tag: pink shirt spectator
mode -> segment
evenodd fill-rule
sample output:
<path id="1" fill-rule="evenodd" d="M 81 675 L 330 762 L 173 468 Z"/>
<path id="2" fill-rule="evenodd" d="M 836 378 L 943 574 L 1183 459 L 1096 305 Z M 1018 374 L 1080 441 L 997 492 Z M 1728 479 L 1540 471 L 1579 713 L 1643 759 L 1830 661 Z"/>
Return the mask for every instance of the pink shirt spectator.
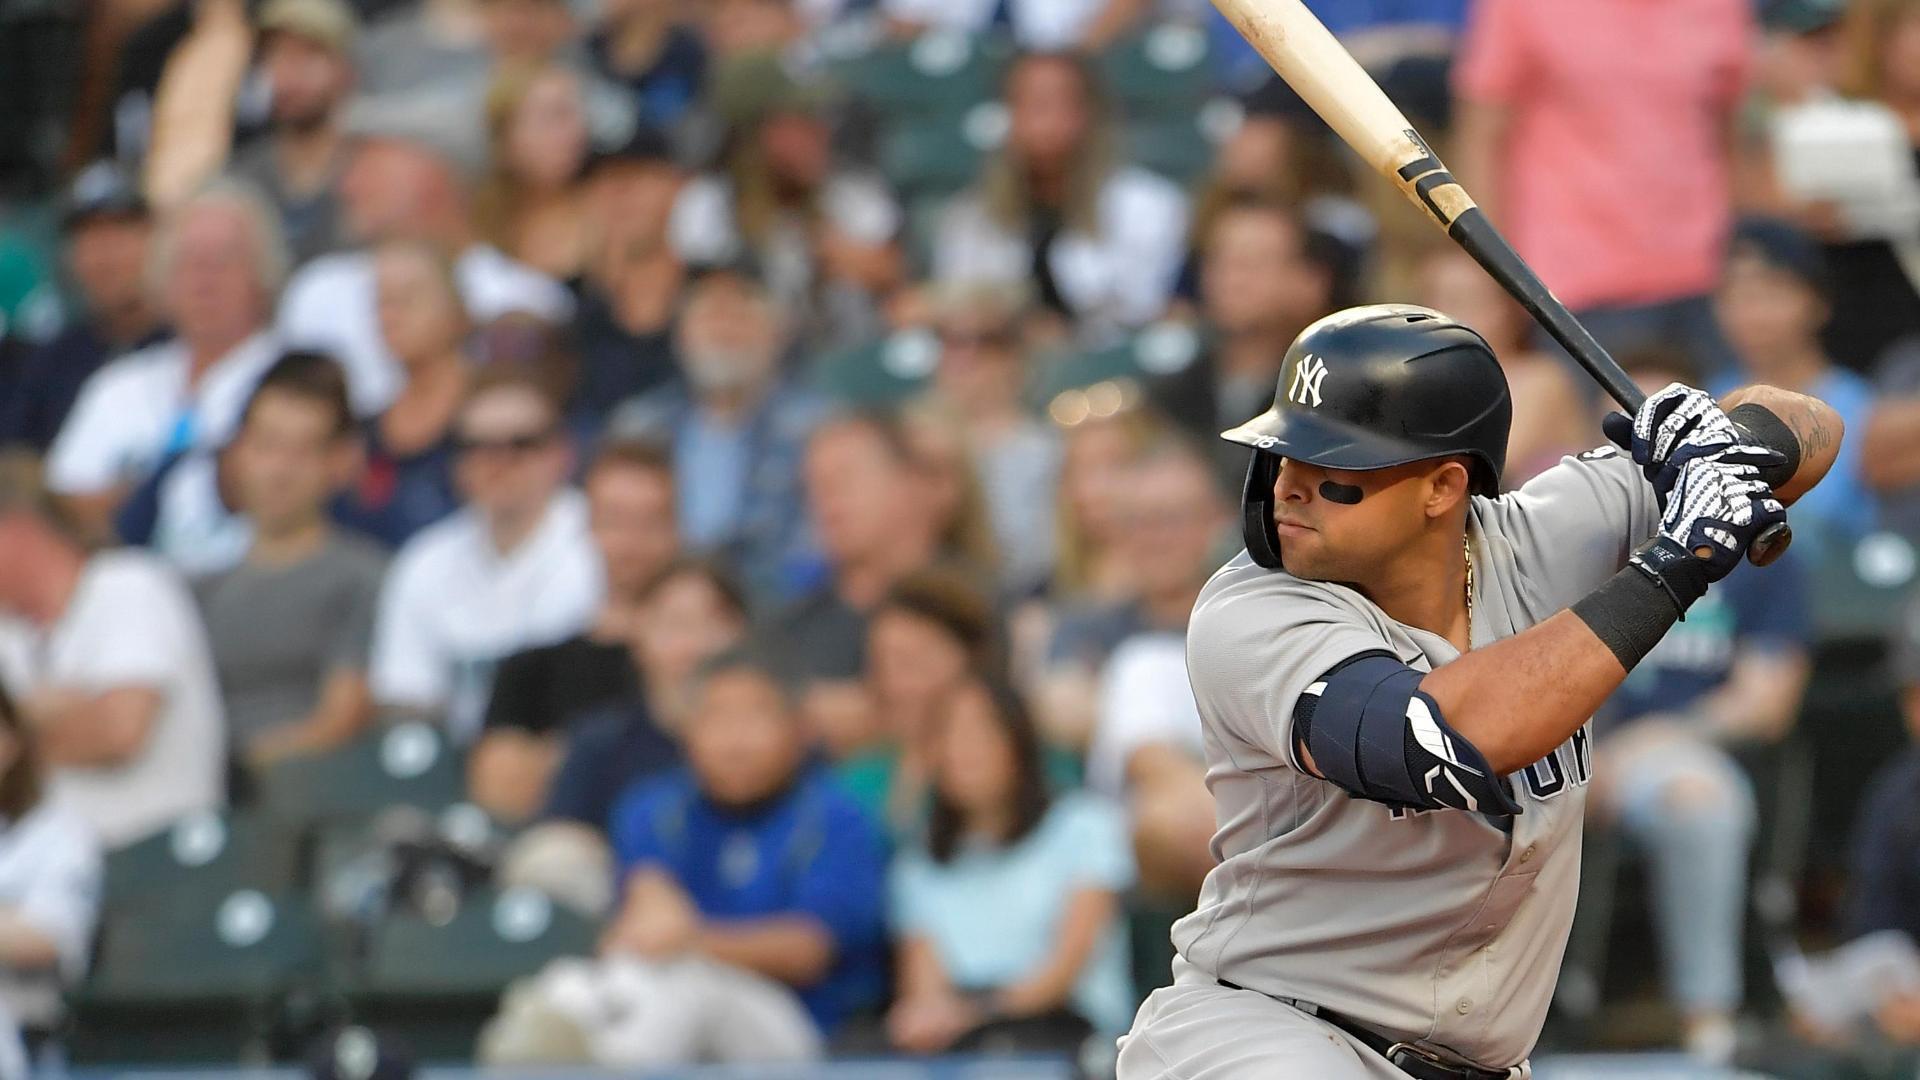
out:
<path id="1" fill-rule="evenodd" d="M 1704 294 L 1715 284 L 1731 214 L 1727 124 L 1748 76 L 1753 28 L 1749 0 L 1476 0 L 1454 78 L 1458 96 L 1470 102 L 1509 107 L 1513 118 L 1499 160 L 1497 222 L 1557 295 L 1572 308 L 1650 303 Z"/>

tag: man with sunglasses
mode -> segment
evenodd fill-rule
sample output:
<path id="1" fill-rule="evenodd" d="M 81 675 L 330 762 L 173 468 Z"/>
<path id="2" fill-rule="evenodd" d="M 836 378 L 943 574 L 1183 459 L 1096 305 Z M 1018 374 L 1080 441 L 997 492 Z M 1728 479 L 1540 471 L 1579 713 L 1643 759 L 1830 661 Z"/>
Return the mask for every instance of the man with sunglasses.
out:
<path id="1" fill-rule="evenodd" d="M 1632 456 L 1607 446 L 1565 460 L 1509 494 L 1499 486 L 1512 411 L 1504 375 L 1485 339 L 1446 316 L 1420 307 L 1386 305 L 1344 310 L 1308 326 L 1286 354 L 1272 409 L 1224 435 L 1254 449 L 1243 498 L 1244 551 L 1202 589 L 1189 626 L 1187 655 L 1220 826 L 1197 910 L 1174 927 L 1174 984 L 1149 996 L 1121 1047 L 1121 1080 L 1170 1076 L 1493 1080 L 1524 1077 L 1551 997 L 1575 905 L 1583 811 L 1593 761 L 1587 720 L 1661 637 L 1833 463 L 1842 425 L 1820 401 L 1763 385 L 1731 394 L 1723 404 L 1676 383 L 1606 429 Z"/>
<path id="2" fill-rule="evenodd" d="M 582 631 L 596 614 L 604 587 L 600 560 L 590 539 L 585 498 L 567 485 L 574 455 L 561 429 L 559 408 L 544 383 L 530 375 L 505 367 L 479 376 L 454 424 L 455 480 L 465 504 L 460 510 L 415 535 L 396 555 L 379 602 L 370 670 L 372 693 L 381 707 L 416 712 L 442 719 L 455 739 L 466 742 L 477 732 L 498 660 L 521 649 L 560 641 Z"/>

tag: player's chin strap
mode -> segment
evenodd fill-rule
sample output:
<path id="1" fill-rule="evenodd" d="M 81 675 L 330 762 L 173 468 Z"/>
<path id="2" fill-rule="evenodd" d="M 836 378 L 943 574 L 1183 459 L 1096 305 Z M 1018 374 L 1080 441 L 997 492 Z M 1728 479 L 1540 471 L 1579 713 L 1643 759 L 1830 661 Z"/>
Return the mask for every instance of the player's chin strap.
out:
<path id="1" fill-rule="evenodd" d="M 1274 522 L 1275 501 L 1274 490 L 1283 460 L 1277 455 L 1255 450 L 1252 454 L 1242 501 L 1243 519 L 1243 538 L 1247 551 L 1256 564 L 1268 569 L 1283 569 L 1279 537 Z"/>

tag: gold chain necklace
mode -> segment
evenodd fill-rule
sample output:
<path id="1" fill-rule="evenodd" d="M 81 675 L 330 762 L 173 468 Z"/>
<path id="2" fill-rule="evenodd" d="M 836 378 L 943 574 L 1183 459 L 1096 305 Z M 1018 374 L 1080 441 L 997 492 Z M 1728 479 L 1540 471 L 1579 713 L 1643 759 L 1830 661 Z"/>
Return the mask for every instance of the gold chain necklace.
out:
<path id="1" fill-rule="evenodd" d="M 1472 633 L 1474 582 L 1470 539 L 1463 534 L 1463 553 L 1465 561 L 1465 600 L 1467 624 L 1468 650 L 1472 648 L 1471 639 Z"/>

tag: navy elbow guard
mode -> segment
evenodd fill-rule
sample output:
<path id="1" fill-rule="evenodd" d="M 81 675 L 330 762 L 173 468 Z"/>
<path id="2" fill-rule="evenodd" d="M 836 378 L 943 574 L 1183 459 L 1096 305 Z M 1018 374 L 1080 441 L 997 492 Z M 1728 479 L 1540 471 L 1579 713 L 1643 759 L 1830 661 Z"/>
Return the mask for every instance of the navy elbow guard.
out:
<path id="1" fill-rule="evenodd" d="M 1433 699 L 1418 689 L 1422 675 L 1388 653 L 1366 653 L 1345 662 L 1303 691 L 1295 707 L 1292 736 L 1296 750 L 1306 750 L 1321 776 L 1357 796 L 1393 806 L 1425 810 L 1452 809 L 1505 816 L 1522 813 L 1503 778 L 1494 774 L 1481 752 L 1447 725 Z"/>

